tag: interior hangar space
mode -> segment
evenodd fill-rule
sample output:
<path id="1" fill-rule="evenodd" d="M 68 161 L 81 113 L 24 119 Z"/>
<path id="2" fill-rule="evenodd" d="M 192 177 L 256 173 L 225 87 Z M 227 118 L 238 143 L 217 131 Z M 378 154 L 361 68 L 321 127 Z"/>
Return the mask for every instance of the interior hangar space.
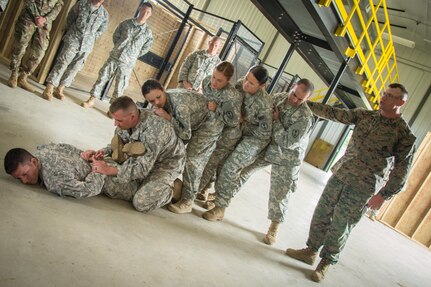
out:
<path id="1" fill-rule="evenodd" d="M 321 286 L 429 286 L 431 281 L 431 115 L 431 2 L 420 0 L 407 1 L 395 0 L 366 1 L 318 0 L 309 1 L 291 0 L 49 0 L 0 0 L 0 158 L 4 167 L 6 153 L 17 146 L 34 153 L 37 146 L 52 143 L 66 143 L 83 150 L 104 148 L 111 141 L 117 121 L 107 117 L 111 99 L 115 98 L 118 85 L 111 76 L 95 99 L 93 108 L 82 108 L 100 77 L 100 71 L 115 49 L 113 38 L 123 20 L 139 17 L 143 2 L 152 4 L 152 14 L 145 23 L 151 28 L 153 41 L 149 50 L 129 64 L 123 95 L 131 97 L 140 106 L 147 104 L 140 88 L 147 79 L 156 79 L 166 91 L 178 88 L 182 64 L 195 50 L 206 50 L 214 36 L 221 40 L 216 54 L 221 60 L 231 62 L 235 70 L 229 81 L 234 84 L 245 76 L 250 67 L 258 64 L 265 67 L 270 77 L 265 87 L 268 94 L 289 93 L 299 80 L 307 78 L 315 85 L 309 100 L 351 110 L 359 108 L 378 111 L 381 98 L 390 83 L 401 82 L 409 92 L 408 99 L 400 111 L 415 137 L 415 151 L 406 185 L 401 193 L 384 202 L 378 212 L 367 212 L 353 230 L 337 264 L 331 266 Z M 79 199 L 47 192 L 43 185 L 24 185 L 1 168 L 0 175 L 0 286 L 317 286 L 309 277 L 318 264 L 311 266 L 287 256 L 286 249 L 305 247 L 313 214 L 331 174 L 331 168 L 345 153 L 355 126 L 315 118 L 299 173 L 297 189 L 292 195 L 275 243 L 269 245 L 262 242 L 271 222 L 268 218 L 271 167 L 266 167 L 253 174 L 234 197 L 221 222 L 209 222 L 201 217 L 207 210 L 204 201 L 195 200 L 191 213 L 175 214 L 165 206 L 147 213 L 138 212 L 132 203 L 102 195 Z M 73 9 L 84 2 L 102 2 L 109 19 L 70 84 L 65 87 L 63 101 L 55 96 L 47 102 L 45 92 L 56 63 L 68 48 L 67 35 Z M 18 35 L 24 31 L 18 24 L 25 13 L 38 13 L 48 21 L 47 49 L 28 75 L 28 82 L 35 90 L 31 92 L 21 87 L 19 75 L 17 88 L 10 85 Z M 49 13 L 43 14 L 42 9 L 58 9 L 51 22 Z M 40 38 L 29 42 L 29 48 L 44 44 Z M 33 56 L 27 50 L 22 61 L 31 62 Z M 391 180 L 390 169 L 385 180 Z M 362 180 L 354 175 L 353 182 Z"/>

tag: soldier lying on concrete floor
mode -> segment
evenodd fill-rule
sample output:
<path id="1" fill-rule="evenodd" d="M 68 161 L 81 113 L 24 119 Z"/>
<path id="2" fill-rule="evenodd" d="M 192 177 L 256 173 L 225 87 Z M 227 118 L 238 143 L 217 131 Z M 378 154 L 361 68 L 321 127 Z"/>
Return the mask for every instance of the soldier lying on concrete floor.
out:
<path id="1" fill-rule="evenodd" d="M 109 195 L 121 191 L 122 193 L 133 194 L 138 190 L 139 182 L 135 181 L 130 181 L 123 183 L 119 183 L 114 177 L 91 171 L 97 167 L 92 166 L 93 156 L 69 144 L 52 144 L 40 145 L 34 155 L 22 148 L 16 148 L 9 150 L 5 157 L 4 164 L 5 171 L 25 184 L 39 184 L 43 186 L 50 192 L 63 196 L 68 196 L 76 198 L 90 197 L 103 193 Z M 145 152 L 145 146 L 140 142 L 124 144 L 116 134 L 111 142 L 111 147 L 113 151 L 110 164 L 115 166 L 131 157 L 142 156 Z"/>
<path id="2" fill-rule="evenodd" d="M 5 171 L 25 184 L 40 184 L 45 187 L 48 191 L 63 196 L 68 196 L 76 198 L 91 197 L 101 193 L 105 183 L 107 176 L 99 173 L 92 172 L 92 166 L 91 161 L 87 160 L 82 156 L 84 152 L 71 145 L 65 144 L 52 144 L 42 145 L 38 146 L 34 155 L 22 148 L 15 148 L 8 151 L 5 157 L 4 164 Z M 132 188 L 132 184 L 122 186 L 122 188 Z"/>

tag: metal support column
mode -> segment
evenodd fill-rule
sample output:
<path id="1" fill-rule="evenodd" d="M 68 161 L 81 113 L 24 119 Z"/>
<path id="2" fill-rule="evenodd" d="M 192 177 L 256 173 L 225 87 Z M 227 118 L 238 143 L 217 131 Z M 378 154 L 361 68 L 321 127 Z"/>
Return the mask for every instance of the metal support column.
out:
<path id="1" fill-rule="evenodd" d="M 326 104 L 329 100 L 330 97 L 334 91 L 337 87 L 340 81 L 342 76 L 348 65 L 351 59 L 350 57 L 347 57 L 343 62 L 338 71 L 336 75 L 332 81 L 330 86 L 323 100 L 322 99 L 322 103 Z"/>
<path id="2" fill-rule="evenodd" d="M 330 166 L 334 160 L 343 144 L 345 140 L 351 129 L 351 127 L 347 125 L 344 129 L 342 134 L 336 145 L 335 145 L 330 154 L 323 167 L 323 170 L 327 172 L 328 171 Z M 332 94 L 337 87 L 343 74 L 347 67 L 351 59 L 350 57 L 347 57 L 343 62 L 332 82 L 327 92 L 327 93 L 322 101 L 322 103 L 327 103 Z"/>
<path id="3" fill-rule="evenodd" d="M 350 125 L 345 127 L 341 136 L 337 143 L 332 150 L 329 156 L 322 169 L 327 173 L 334 160 L 337 154 L 338 154 L 344 143 L 352 128 Z"/>
<path id="4" fill-rule="evenodd" d="M 275 86 L 283 74 L 284 71 L 286 66 L 289 61 L 295 50 L 295 45 L 293 44 L 291 44 L 279 68 L 271 82 L 271 83 L 267 89 L 267 92 L 270 93 L 274 90 Z"/>
<path id="5" fill-rule="evenodd" d="M 169 49 L 164 60 L 163 61 L 159 70 L 156 77 L 157 80 L 160 80 L 164 71 L 165 70 L 171 56 L 182 33 L 185 26 L 186 25 L 194 6 L 190 5 L 177 32 Z"/>
<path id="6" fill-rule="evenodd" d="M 238 20 L 233 26 L 229 34 L 221 51 L 219 56 L 221 60 L 225 60 L 228 53 L 240 26 L 240 22 Z"/>

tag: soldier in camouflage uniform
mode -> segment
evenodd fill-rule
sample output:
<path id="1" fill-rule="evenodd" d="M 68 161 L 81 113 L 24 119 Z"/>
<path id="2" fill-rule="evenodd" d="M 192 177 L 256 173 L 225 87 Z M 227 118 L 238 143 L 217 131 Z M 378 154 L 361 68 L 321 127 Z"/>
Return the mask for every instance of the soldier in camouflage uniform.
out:
<path id="1" fill-rule="evenodd" d="M 311 224 L 306 248 L 297 250 L 287 248 L 286 255 L 313 265 L 319 250 L 323 245 L 320 255 L 322 259 L 310 278 L 317 282 L 323 280 L 330 265 L 338 262 L 340 253 L 344 247 L 351 232 L 368 208 L 377 209 L 387 200 L 402 190 L 406 182 L 411 165 L 415 149 L 415 138 L 408 125 L 401 117 L 400 108 L 405 104 L 408 94 L 404 86 L 400 84 L 390 84 L 381 96 L 380 111 L 369 111 L 362 109 L 347 110 L 334 108 L 323 104 L 308 102 L 309 106 L 314 114 L 320 117 L 346 124 L 355 125 L 352 136 L 345 154 L 332 168 L 333 174 L 327 184 L 315 209 Z M 394 162 L 387 184 L 381 189 L 386 171 Z"/>
<path id="2" fill-rule="evenodd" d="M 263 240 L 266 244 L 270 245 L 275 243 L 280 223 L 284 222 L 289 200 L 290 194 L 296 191 L 300 167 L 304 158 L 313 122 L 313 114 L 305 102 L 313 92 L 314 88 L 313 84 L 308 79 L 302 79 L 295 84 L 289 93 L 280 93 L 273 96 L 274 105 L 272 138 L 271 142 L 254 163 L 242 171 L 241 176 L 241 185 L 245 183 L 255 170 L 271 165 L 271 177 L 268 207 L 268 219 L 271 220 L 271 224 L 266 235 Z"/>
<path id="3" fill-rule="evenodd" d="M 212 183 L 215 179 L 215 174 L 220 172 L 220 170 L 226 159 L 232 152 L 235 148 L 236 145 L 241 138 L 241 128 L 240 124 L 235 124 L 237 125 L 228 126 L 224 128 L 222 133 L 219 139 L 218 139 L 216 147 L 204 169 L 201 179 L 199 187 L 199 192 L 197 195 L 197 200 L 206 200 L 208 195 L 207 191 L 210 187 Z M 243 99 L 244 97 L 242 93 L 239 93 L 238 101 L 240 106 L 242 106 Z M 239 80 L 235 86 L 238 91 L 242 85 L 243 81 Z M 208 85 L 203 85 L 203 90 L 205 95 L 205 90 L 208 89 Z M 206 204 L 203 206 L 207 208 Z"/>
<path id="4" fill-rule="evenodd" d="M 26 0 L 22 11 L 15 24 L 15 38 L 10 66 L 11 74 L 8 84 L 10 87 L 14 88 L 18 85 L 27 91 L 34 92 L 34 87 L 27 82 L 28 75 L 32 74 L 39 64 L 42 59 L 49 44 L 49 34 L 52 26 L 52 22 L 55 20 L 63 5 L 63 0 Z M 21 61 L 26 53 L 25 62 Z"/>
<path id="5" fill-rule="evenodd" d="M 99 76 L 90 93 L 90 98 L 81 104 L 85 108 L 91 107 L 95 104 L 96 98 L 100 98 L 104 88 L 111 78 L 115 76 L 115 85 L 114 92 L 112 96 L 111 103 L 118 97 L 122 95 L 127 87 L 132 71 L 138 58 L 142 56 L 148 52 L 153 42 L 153 38 L 151 30 L 146 21 L 152 14 L 152 5 L 147 2 L 143 2 L 139 8 L 139 17 L 126 20 L 120 23 L 113 34 L 113 40 L 114 46 L 110 53 L 109 57 L 99 72 Z"/>
<path id="6" fill-rule="evenodd" d="M 112 176 L 114 183 L 123 184 L 130 182 L 138 184 L 138 189 L 134 190 L 113 187 L 107 188 L 106 194 L 111 197 L 132 201 L 135 208 L 142 212 L 148 212 L 169 203 L 173 195 L 173 184 L 175 179 L 180 176 L 184 168 L 185 156 L 185 148 L 183 142 L 177 137 L 171 124 L 155 114 L 150 110 L 145 109 L 139 110 L 131 98 L 123 96 L 113 101 L 109 109 L 115 121 L 117 127 L 115 133 L 125 143 L 142 142 L 146 150 L 144 155 L 129 158 L 119 166 L 110 166 L 104 161 L 100 159 L 107 155 L 112 155 L 112 148 L 109 144 L 106 148 L 96 151 L 89 150 L 85 151 L 86 158 L 94 157 L 93 171 L 107 175 Z"/>
<path id="7" fill-rule="evenodd" d="M 55 64 L 47 78 L 47 85 L 42 95 L 46 100 L 51 100 L 53 95 L 60 100 L 64 99 L 63 91 L 65 87 L 69 87 L 78 72 L 83 66 L 85 61 L 92 50 L 95 42 L 108 27 L 108 13 L 102 4 L 105 0 L 81 0 L 74 5 L 68 14 L 66 26 L 67 32 L 63 39 L 63 46 L 56 60 Z"/>
<path id="8" fill-rule="evenodd" d="M 190 91 L 182 89 L 173 89 L 165 91 L 162 86 L 158 81 L 150 79 L 145 82 L 142 87 L 142 93 L 145 98 L 154 108 L 154 113 L 170 122 L 171 122 L 178 137 L 182 139 L 186 144 L 191 138 L 193 133 L 199 129 L 209 117 L 209 111 L 207 107 L 207 99 L 200 94 L 194 91 Z"/>
<path id="9" fill-rule="evenodd" d="M 16 148 L 9 151 L 5 157 L 5 171 L 25 184 L 41 184 L 50 192 L 63 196 L 68 196 L 76 198 L 89 197 L 97 195 L 102 192 L 106 176 L 101 174 L 91 172 L 92 168 L 90 163 L 79 156 L 82 151 L 75 147 L 67 144 L 49 144 L 38 146 L 34 156 L 24 149 Z"/>
<path id="10" fill-rule="evenodd" d="M 218 37 L 213 37 L 209 42 L 209 46 L 207 50 L 198 50 L 194 52 L 187 56 L 180 68 L 178 79 L 178 87 L 197 91 L 201 88 L 201 83 L 206 77 L 211 75 L 216 65 L 221 62 L 221 61 L 217 54 L 219 48 L 221 44 L 221 39 Z"/>
<path id="11" fill-rule="evenodd" d="M 207 220 L 214 221 L 223 219 L 225 208 L 229 205 L 231 198 L 240 190 L 240 177 L 242 170 L 252 164 L 270 141 L 272 126 L 272 99 L 264 89 L 268 76 L 267 70 L 261 66 L 254 66 L 248 72 L 242 84 L 236 87 L 244 97 L 241 111 L 242 115 L 242 122 L 241 126 L 242 136 L 240 140 L 233 151 L 226 160 L 217 179 L 215 186 L 216 194 L 215 207 L 209 211 L 205 212 L 202 217 Z"/>
<path id="12" fill-rule="evenodd" d="M 218 140 L 226 128 L 234 127 L 239 125 L 240 118 L 241 96 L 238 92 L 229 82 L 234 70 L 233 65 L 228 62 L 222 62 L 216 66 L 212 75 L 203 81 L 205 87 L 203 96 L 207 101 L 210 112 L 208 118 L 199 129 L 194 132 L 187 146 L 187 156 L 185 169 L 183 175 L 183 184 L 181 200 L 175 204 L 168 205 L 168 209 L 175 213 L 190 213 L 192 210 L 193 202 L 199 189 L 199 185 L 203 170 L 216 146 Z"/>

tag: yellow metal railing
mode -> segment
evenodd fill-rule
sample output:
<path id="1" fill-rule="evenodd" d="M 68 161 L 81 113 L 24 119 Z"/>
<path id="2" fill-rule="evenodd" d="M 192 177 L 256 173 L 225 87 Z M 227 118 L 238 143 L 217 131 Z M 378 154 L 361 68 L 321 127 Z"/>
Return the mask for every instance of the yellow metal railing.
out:
<path id="1" fill-rule="evenodd" d="M 324 88 L 317 90 L 314 91 L 313 94 L 310 98 L 311 101 L 316 102 L 321 102 L 326 95 L 326 91 L 327 92 L 329 88 L 325 87 L 327 88 Z M 329 104 L 333 104 L 339 101 L 337 97 L 331 96 L 328 102 Z"/>
<path id="2" fill-rule="evenodd" d="M 386 4 L 386 0 L 380 0 L 375 6 L 372 0 L 351 0 L 349 4 L 342 0 L 318 0 L 319 5 L 328 7 L 332 3 L 342 19 L 335 32 L 336 36 L 344 37 L 347 33 L 349 35 L 348 39 L 350 46 L 344 53 L 351 58 L 357 57 L 360 64 L 356 69 L 356 73 L 365 77 L 361 83 L 365 92 L 370 95 L 369 100 L 374 109 L 378 109 L 381 94 L 387 85 L 393 82 L 399 82 L 398 70 L 395 51 L 393 43 Z M 377 11 L 382 11 L 385 17 L 384 21 L 379 23 L 377 16 Z M 362 10 L 360 4 L 366 2 L 369 4 L 369 12 Z M 382 37 L 384 32 L 388 35 L 387 40 Z"/>

